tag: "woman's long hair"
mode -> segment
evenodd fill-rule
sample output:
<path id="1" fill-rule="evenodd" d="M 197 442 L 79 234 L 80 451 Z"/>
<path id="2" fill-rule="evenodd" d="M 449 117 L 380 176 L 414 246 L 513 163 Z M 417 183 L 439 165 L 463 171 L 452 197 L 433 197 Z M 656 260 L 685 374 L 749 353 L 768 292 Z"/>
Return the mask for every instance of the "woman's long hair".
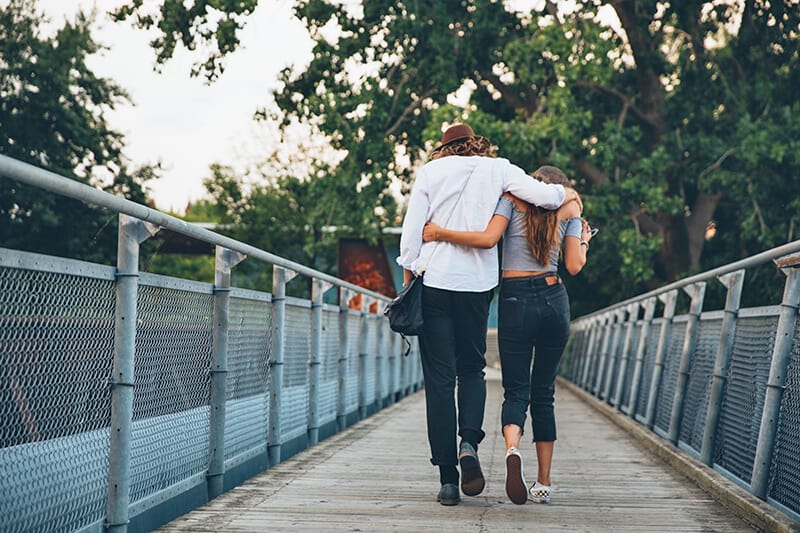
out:
<path id="1" fill-rule="evenodd" d="M 525 219 L 526 235 L 533 257 L 540 265 L 545 266 L 549 263 L 551 251 L 558 242 L 558 219 L 557 210 L 549 210 L 528 203 Z M 545 183 L 559 184 L 568 187 L 572 187 L 570 180 L 558 167 L 544 165 L 531 174 L 535 178 Z"/>
<path id="2" fill-rule="evenodd" d="M 489 139 L 485 137 L 476 135 L 461 141 L 454 142 L 438 147 L 431 152 L 428 160 L 433 160 L 448 156 L 477 156 L 496 157 L 496 150 Z"/>

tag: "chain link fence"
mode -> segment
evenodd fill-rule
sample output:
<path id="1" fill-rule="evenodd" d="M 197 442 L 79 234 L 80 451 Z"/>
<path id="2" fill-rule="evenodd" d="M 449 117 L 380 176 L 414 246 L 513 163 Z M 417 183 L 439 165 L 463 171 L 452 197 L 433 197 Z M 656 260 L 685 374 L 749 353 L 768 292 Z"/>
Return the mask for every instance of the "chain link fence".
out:
<path id="1" fill-rule="evenodd" d="M 74 260 L 0 248 L 0 532 L 125 531 L 131 523 L 135 529 L 153 529 L 276 463 L 421 388 L 422 379 L 417 342 L 408 357 L 403 356 L 404 346 L 372 304 L 382 311 L 388 298 L 223 236 L 0 155 L 0 175 L 120 212 L 120 255 L 117 268 Z M 138 271 L 138 248 L 161 226 L 216 246 L 216 273 L 214 285 Z M 230 287 L 230 271 L 246 257 L 269 264 L 275 273 L 271 293 Z M 310 300 L 286 296 L 285 285 L 296 274 L 310 279 L 315 287 Z M 340 303 L 323 303 L 323 295 L 334 288 Z"/>
<path id="2" fill-rule="evenodd" d="M 624 412 L 662 437 L 796 520 L 800 518 L 800 389 L 800 240 L 763 253 L 689 278 L 572 321 L 572 338 L 562 369 L 564 377 Z M 785 274 L 784 296 L 779 305 L 739 309 L 746 270 L 771 261 Z M 728 291 L 724 310 L 702 310 L 706 280 L 723 282 Z M 675 303 L 680 291 L 686 292 L 691 300 L 686 313 L 675 316 Z M 634 339 L 629 343 L 615 342 L 619 331 L 630 327 Z M 641 312 L 647 305 L 659 307 L 658 314 Z"/>

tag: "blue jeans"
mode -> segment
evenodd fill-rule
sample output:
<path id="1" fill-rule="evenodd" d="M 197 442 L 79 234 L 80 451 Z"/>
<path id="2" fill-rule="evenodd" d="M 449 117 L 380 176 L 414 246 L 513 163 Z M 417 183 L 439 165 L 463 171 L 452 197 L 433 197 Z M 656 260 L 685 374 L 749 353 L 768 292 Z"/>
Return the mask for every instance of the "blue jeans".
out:
<path id="1" fill-rule="evenodd" d="M 524 430 L 527 409 L 530 405 L 534 441 L 548 442 L 556 440 L 556 428 L 554 412 L 555 377 L 569 336 L 570 311 L 567 292 L 562 283 L 548 286 L 542 277 L 525 277 L 521 278 L 504 278 L 501 283 L 499 307 L 498 341 L 502 370 L 502 379 L 504 394 L 501 416 L 502 425 L 515 424 Z"/>
<path id="2" fill-rule="evenodd" d="M 427 429 L 433 465 L 453 466 L 458 465 L 456 435 L 477 446 L 485 435 L 482 429 L 486 395 L 486 388 L 484 375 L 487 321 L 493 290 L 482 292 L 459 292 L 440 289 L 425 286 L 423 290 L 423 334 L 420 338 L 421 358 L 426 396 Z"/>

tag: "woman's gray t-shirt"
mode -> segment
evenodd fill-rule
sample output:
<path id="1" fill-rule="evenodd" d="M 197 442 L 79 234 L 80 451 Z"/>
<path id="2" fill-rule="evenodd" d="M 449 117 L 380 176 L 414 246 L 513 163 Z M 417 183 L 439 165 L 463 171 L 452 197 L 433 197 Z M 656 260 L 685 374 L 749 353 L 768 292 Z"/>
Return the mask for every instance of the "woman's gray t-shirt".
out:
<path id="1" fill-rule="evenodd" d="M 581 237 L 582 223 L 581 218 L 575 217 L 560 221 L 558 227 L 558 239 L 550 253 L 550 261 L 548 265 L 541 265 L 533 258 L 526 233 L 525 222 L 525 213 L 518 211 L 511 200 L 501 197 L 496 206 L 495 213 L 510 220 L 503 236 L 502 262 L 501 266 L 502 270 L 512 270 L 538 272 L 557 272 L 560 248 L 565 236 Z"/>

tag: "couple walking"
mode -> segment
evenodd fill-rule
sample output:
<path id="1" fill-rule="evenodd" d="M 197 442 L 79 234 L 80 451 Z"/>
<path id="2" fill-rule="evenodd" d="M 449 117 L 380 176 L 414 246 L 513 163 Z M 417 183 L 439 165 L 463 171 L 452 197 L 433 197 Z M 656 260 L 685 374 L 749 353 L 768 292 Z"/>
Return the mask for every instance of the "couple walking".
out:
<path id="1" fill-rule="evenodd" d="M 555 375 L 569 335 L 569 301 L 557 272 L 561 246 L 566 269 L 572 276 L 582 269 L 592 234 L 588 224 L 580 218 L 582 206 L 579 196 L 559 168 L 544 166 L 531 176 L 505 159 L 496 158 L 490 140 L 475 134 L 467 124 L 455 124 L 444 131 L 442 139 L 416 177 L 403 225 L 398 262 L 404 269 L 404 284 L 416 273 L 424 271 L 423 306 L 424 330 L 420 337 L 421 357 L 426 396 L 427 433 L 432 455 L 431 462 L 439 467 L 441 487 L 437 499 L 443 505 L 455 505 L 460 501 L 459 478 L 463 494 L 476 497 L 486 485 L 476 451 L 485 435 L 482 429 L 486 394 L 484 374 L 488 310 L 498 279 L 497 241 L 504 235 L 499 310 L 498 337 L 504 394 L 501 418 L 506 447 L 506 493 L 516 505 L 531 500 L 546 504 L 551 498 L 550 468 L 556 432 L 553 404 Z M 537 482 L 527 487 L 519 448 L 529 405 L 538 460 Z"/>

